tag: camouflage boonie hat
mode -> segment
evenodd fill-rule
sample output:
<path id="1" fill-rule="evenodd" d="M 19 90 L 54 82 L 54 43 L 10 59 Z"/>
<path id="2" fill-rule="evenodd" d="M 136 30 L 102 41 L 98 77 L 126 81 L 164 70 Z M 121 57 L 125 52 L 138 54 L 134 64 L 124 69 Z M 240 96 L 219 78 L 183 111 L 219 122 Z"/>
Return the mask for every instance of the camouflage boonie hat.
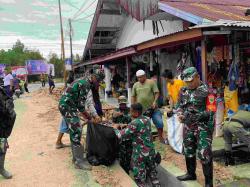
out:
<path id="1" fill-rule="evenodd" d="M 103 72 L 99 72 L 98 74 L 97 72 L 97 80 L 99 81 L 103 81 L 105 77 L 104 73 Z"/>
<path id="2" fill-rule="evenodd" d="M 186 69 L 185 69 L 182 74 L 182 80 L 186 82 L 192 81 L 195 75 L 198 73 L 195 67 L 190 67 Z"/>
<path id="3" fill-rule="evenodd" d="M 127 98 L 124 96 L 120 96 L 118 99 L 118 103 L 121 104 L 123 103 L 127 104 Z"/>
<path id="4" fill-rule="evenodd" d="M 105 77 L 104 73 L 100 72 L 94 72 L 88 75 L 90 76 L 88 77 L 95 76 L 98 82 L 101 82 Z"/>

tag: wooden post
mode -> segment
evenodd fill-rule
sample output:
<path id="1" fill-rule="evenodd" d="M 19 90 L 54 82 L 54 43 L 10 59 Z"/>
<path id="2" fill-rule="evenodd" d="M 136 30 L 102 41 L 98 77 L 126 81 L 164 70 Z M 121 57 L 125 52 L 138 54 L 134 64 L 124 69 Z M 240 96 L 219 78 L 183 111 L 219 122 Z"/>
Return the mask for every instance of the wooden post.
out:
<path id="1" fill-rule="evenodd" d="M 58 0 L 59 8 L 60 23 L 61 37 L 61 45 L 62 59 L 64 66 L 64 80 L 65 86 L 66 88 L 67 76 L 67 72 L 65 68 L 65 54 L 64 41 L 63 26 L 62 20 L 61 7 L 61 2 L 62 1 Z"/>
<path id="2" fill-rule="evenodd" d="M 105 79 L 106 88 L 105 86 L 105 101 L 107 101 L 108 97 L 107 92 L 111 91 L 112 90 L 111 87 L 111 73 L 109 67 L 106 65 L 104 65 L 104 69 Z"/>
<path id="3" fill-rule="evenodd" d="M 71 66 L 72 71 L 73 69 L 73 61 L 74 63 L 73 54 L 73 48 L 72 43 L 73 31 L 71 19 L 67 20 L 69 21 L 70 33 L 69 31 L 70 43 L 70 53 L 72 65 Z"/>
<path id="4" fill-rule="evenodd" d="M 206 43 L 206 39 L 203 39 L 201 42 L 201 50 L 202 66 L 202 80 L 205 84 L 207 80 L 207 56 L 206 45 L 205 41 Z"/>
<path id="5" fill-rule="evenodd" d="M 131 104 L 131 82 L 130 77 L 131 67 L 131 63 L 129 61 L 128 57 L 126 57 L 126 62 L 127 76 L 127 80 L 128 90 L 127 88 L 128 94 L 127 93 L 128 97 L 128 101 L 130 107 Z"/>

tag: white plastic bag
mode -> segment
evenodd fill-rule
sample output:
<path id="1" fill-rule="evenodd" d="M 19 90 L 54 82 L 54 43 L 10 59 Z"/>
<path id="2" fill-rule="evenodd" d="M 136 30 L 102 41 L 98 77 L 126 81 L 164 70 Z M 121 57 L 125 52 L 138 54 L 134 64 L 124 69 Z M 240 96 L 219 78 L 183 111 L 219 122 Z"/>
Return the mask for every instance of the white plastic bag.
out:
<path id="1" fill-rule="evenodd" d="M 215 137 L 221 137 L 223 134 L 223 128 L 222 124 L 224 120 L 224 104 L 223 99 L 219 98 L 218 100 L 217 98 L 217 110 L 215 114 Z"/>
<path id="2" fill-rule="evenodd" d="M 169 144 L 176 152 L 181 153 L 183 152 L 183 130 L 184 124 L 180 123 L 178 119 L 177 114 L 174 114 L 173 116 L 167 119 L 168 131 L 168 138 Z"/>

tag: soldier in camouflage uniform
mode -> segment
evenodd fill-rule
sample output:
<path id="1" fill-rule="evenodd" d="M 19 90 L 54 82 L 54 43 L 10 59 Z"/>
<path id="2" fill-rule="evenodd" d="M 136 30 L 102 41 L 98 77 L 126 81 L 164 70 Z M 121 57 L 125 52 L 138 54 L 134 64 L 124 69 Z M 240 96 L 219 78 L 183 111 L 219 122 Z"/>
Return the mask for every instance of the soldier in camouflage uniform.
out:
<path id="1" fill-rule="evenodd" d="M 192 180 L 196 180 L 196 151 L 198 151 L 198 156 L 202 164 L 204 176 L 205 176 L 205 187 L 213 187 L 213 174 L 212 145 L 212 137 L 214 126 L 213 112 L 206 111 L 206 99 L 208 95 L 208 89 L 206 85 L 200 81 L 200 78 L 197 71 L 194 67 L 190 67 L 183 71 L 183 79 L 186 83 L 188 87 L 183 87 L 180 92 L 179 100 L 176 106 L 179 118 L 185 125 L 183 135 L 184 153 L 186 161 L 187 174 L 177 177 L 180 181 Z"/>
<path id="2" fill-rule="evenodd" d="M 84 79 L 79 79 L 75 81 L 68 86 L 64 93 L 61 97 L 59 103 L 59 109 L 62 115 L 69 127 L 70 138 L 72 150 L 73 160 L 76 168 L 89 170 L 92 168 L 87 161 L 83 157 L 84 148 L 81 144 L 82 126 L 80 122 L 79 112 L 85 119 L 91 120 L 91 116 L 95 119 L 92 121 L 98 124 L 101 120 L 97 114 L 94 107 L 92 94 L 91 90 L 91 86 L 92 80 L 96 78 L 97 74 L 93 74 L 89 77 Z"/>
<path id="3" fill-rule="evenodd" d="M 146 176 L 149 176 L 152 183 L 154 187 L 160 186 L 160 183 L 157 177 L 156 165 L 155 160 L 155 151 L 154 146 L 151 135 L 151 124 L 150 119 L 142 115 L 143 108 L 141 104 L 139 103 L 131 105 L 131 115 L 134 120 L 130 123 L 129 123 L 127 127 L 121 131 L 117 130 L 118 126 L 117 124 L 114 125 L 115 131 L 119 139 L 131 139 L 132 141 L 133 150 L 132 151 L 131 166 L 135 181 L 139 187 L 143 187 L 146 186 Z"/>
<path id="4" fill-rule="evenodd" d="M 132 121 L 131 117 L 129 113 L 129 109 L 127 106 L 127 100 L 125 96 L 121 96 L 118 98 L 119 108 L 115 109 L 112 118 L 113 123 L 120 124 L 128 124 Z M 119 161 L 122 168 L 123 168 L 128 174 L 130 170 L 130 166 L 132 151 L 132 143 L 131 139 L 124 139 L 120 142 L 119 149 Z"/>
<path id="5" fill-rule="evenodd" d="M 131 122 L 131 117 L 129 113 L 129 108 L 127 106 L 127 100 L 125 96 L 121 96 L 118 98 L 119 108 L 115 109 L 112 115 L 112 119 L 113 123 L 123 124 L 127 124 Z"/>
<path id="6" fill-rule="evenodd" d="M 225 120 L 223 128 L 223 132 L 225 144 L 225 164 L 226 166 L 235 164 L 235 161 L 233 157 L 232 156 L 232 150 L 233 136 L 234 136 L 248 146 L 249 154 L 250 152 L 250 131 L 249 133 L 250 125 L 250 112 L 248 111 L 239 110 L 239 111 L 234 114 L 234 115 L 230 117 Z"/>
<path id="7" fill-rule="evenodd" d="M 0 173 L 4 178 L 8 179 L 12 178 L 12 176 L 9 172 L 5 170 L 4 166 L 6 151 L 7 153 L 8 144 L 7 139 L 10 135 L 12 131 L 15 122 L 16 116 L 16 112 L 15 114 L 14 107 L 13 98 L 8 96 L 3 87 L 0 86 Z"/>

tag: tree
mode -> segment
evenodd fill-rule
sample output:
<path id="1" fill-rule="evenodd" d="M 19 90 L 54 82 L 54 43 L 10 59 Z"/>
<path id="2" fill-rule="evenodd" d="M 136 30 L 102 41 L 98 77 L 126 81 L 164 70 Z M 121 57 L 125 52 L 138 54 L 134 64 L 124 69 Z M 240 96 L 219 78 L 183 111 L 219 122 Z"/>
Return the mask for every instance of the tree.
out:
<path id="1" fill-rule="evenodd" d="M 20 40 L 16 40 L 18 41 L 13 45 L 12 50 L 18 53 L 24 53 L 25 46 L 24 45 Z"/>
<path id="2" fill-rule="evenodd" d="M 28 60 L 42 60 L 44 59 L 40 52 L 38 51 L 32 50 L 28 50 L 23 43 L 19 40 L 16 40 L 18 41 L 14 44 L 12 48 L 6 51 L 4 50 L 0 50 L 0 63 L 6 64 L 12 66 L 21 66 L 25 65 L 25 61 Z"/>

